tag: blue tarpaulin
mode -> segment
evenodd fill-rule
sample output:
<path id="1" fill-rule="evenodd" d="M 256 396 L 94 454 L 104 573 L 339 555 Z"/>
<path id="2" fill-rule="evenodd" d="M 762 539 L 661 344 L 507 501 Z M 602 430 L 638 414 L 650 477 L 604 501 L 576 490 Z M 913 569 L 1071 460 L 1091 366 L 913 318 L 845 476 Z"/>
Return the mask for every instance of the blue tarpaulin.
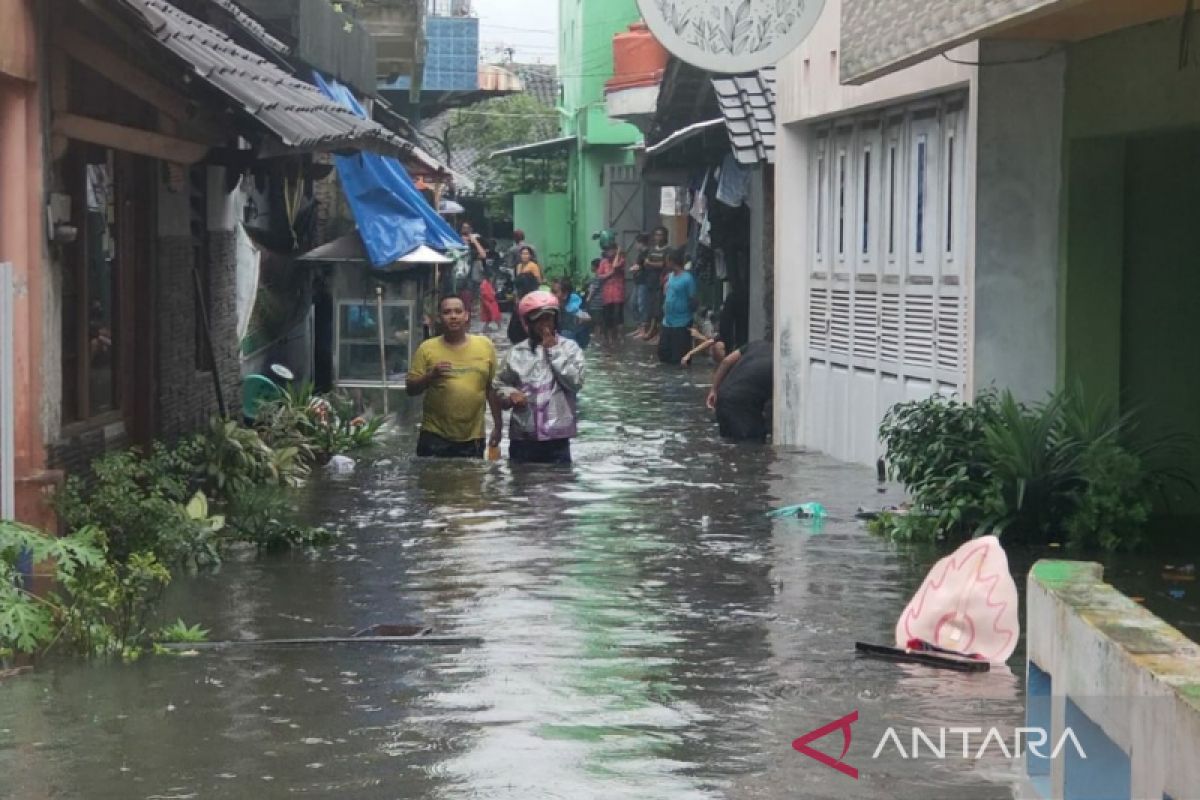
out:
<path id="1" fill-rule="evenodd" d="M 423 244 L 439 251 L 463 247 L 462 240 L 416 188 L 405 169 L 396 159 L 371 153 L 361 152 L 350 156 L 335 156 L 336 167 L 366 250 L 373 266 L 380 268 L 390 265 Z M 334 80 L 315 74 L 317 85 L 325 95 L 349 108 L 360 117 L 366 118 L 366 112 L 349 90 Z"/>

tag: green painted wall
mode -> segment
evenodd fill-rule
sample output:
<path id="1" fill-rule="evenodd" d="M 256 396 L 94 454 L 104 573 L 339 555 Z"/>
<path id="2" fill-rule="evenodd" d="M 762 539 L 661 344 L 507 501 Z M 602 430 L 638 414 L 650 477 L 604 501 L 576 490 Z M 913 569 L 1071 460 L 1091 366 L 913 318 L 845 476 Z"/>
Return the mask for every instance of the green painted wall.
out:
<path id="1" fill-rule="evenodd" d="M 1200 126 L 1200 71 L 1194 63 L 1181 70 L 1178 63 L 1180 25 L 1178 18 L 1129 29 L 1073 45 L 1068 52 L 1065 136 L 1070 137 L 1094 137 L 1122 135 L 1159 129 Z"/>
<path id="2" fill-rule="evenodd" d="M 1124 196 L 1125 146 L 1122 140 L 1102 139 L 1077 141 L 1069 144 L 1067 194 L 1066 237 L 1069 268 L 1063 271 L 1064 306 L 1060 315 L 1064 326 L 1058 363 L 1065 372 L 1062 383 L 1067 386 L 1080 381 L 1088 392 L 1115 399 L 1119 396 L 1121 334 L 1116 322 L 1121 316 L 1121 291 L 1124 266 Z"/>
<path id="3" fill-rule="evenodd" d="M 1186 434 L 1200 442 L 1200 316 L 1194 308 L 1200 289 L 1200 115 L 1200 69 L 1178 67 L 1179 21 L 1170 20 L 1118 32 L 1069 47 L 1064 114 L 1066 195 L 1063 214 L 1062 327 L 1060 350 L 1064 384 L 1080 380 L 1091 391 L 1119 397 L 1124 410 L 1140 410 L 1141 437 L 1147 440 L 1166 434 Z M 1177 514 L 1200 514 L 1200 498 L 1182 491 L 1171 506 Z M 1196 458 L 1183 457 L 1175 463 L 1200 480 Z"/>
<path id="4" fill-rule="evenodd" d="M 1200 130 L 1141 137 L 1128 141 L 1126 156 L 1125 264 L 1121 321 L 1121 390 L 1125 407 L 1141 410 L 1139 436 L 1151 442 L 1179 432 L 1200 443 L 1200 314 L 1196 313 L 1200 290 L 1200 157 Z M 1191 510 L 1200 512 L 1200 502 L 1191 502 Z M 1194 480 L 1200 477 L 1192 463 Z"/>
<path id="5" fill-rule="evenodd" d="M 641 140 L 641 133 L 631 124 L 612 120 L 606 115 L 604 85 L 612 75 L 612 37 L 640 18 L 636 0 L 560 0 L 559 32 L 560 36 L 559 76 L 563 86 L 562 129 L 564 135 L 579 135 L 579 140 L 570 158 L 568 188 L 571 201 L 570 234 L 573 249 L 571 259 L 576 274 L 586 273 L 597 253 L 592 234 L 603 227 L 605 190 L 602 181 L 605 164 L 632 164 L 633 154 L 625 148 Z"/>
<path id="6" fill-rule="evenodd" d="M 589 144 L 633 144 L 641 138 L 635 127 L 627 123 L 610 120 L 604 112 L 604 84 L 613 74 L 612 37 L 640 19 L 636 0 L 560 0 L 559 32 L 560 36 L 559 75 L 563 88 L 564 134 L 582 133 Z"/>
<path id="7" fill-rule="evenodd" d="M 537 249 L 541 265 L 546 273 L 558 275 L 566 272 L 570 263 L 571 241 L 569 225 L 570 213 L 570 199 L 566 193 L 538 193 L 514 196 L 514 227 L 522 229 Z"/>

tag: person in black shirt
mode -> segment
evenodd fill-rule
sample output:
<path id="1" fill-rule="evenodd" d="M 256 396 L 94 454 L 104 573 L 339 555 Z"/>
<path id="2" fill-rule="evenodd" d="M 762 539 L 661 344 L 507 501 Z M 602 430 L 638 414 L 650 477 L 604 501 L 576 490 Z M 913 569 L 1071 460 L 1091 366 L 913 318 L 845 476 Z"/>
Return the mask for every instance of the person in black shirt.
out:
<path id="1" fill-rule="evenodd" d="M 773 344 L 767 340 L 750 343 L 728 355 L 719 366 L 706 401 L 708 408 L 715 411 L 721 437 L 734 440 L 764 442 L 771 431 L 767 410 L 773 395 Z"/>
<path id="2" fill-rule="evenodd" d="M 635 335 L 639 338 L 654 343 L 659 335 L 661 322 L 664 284 L 667 271 L 667 258 L 670 251 L 668 230 L 661 226 L 654 230 L 652 246 L 642 252 L 639 262 L 639 280 L 643 289 L 643 316 L 645 323 Z"/>

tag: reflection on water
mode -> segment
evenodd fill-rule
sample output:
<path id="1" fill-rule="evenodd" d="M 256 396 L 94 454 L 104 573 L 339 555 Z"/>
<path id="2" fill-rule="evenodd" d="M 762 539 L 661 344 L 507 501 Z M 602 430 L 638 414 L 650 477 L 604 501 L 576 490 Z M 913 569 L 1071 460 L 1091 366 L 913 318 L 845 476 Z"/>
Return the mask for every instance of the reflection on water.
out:
<path id="1" fill-rule="evenodd" d="M 412 461 L 410 427 L 372 465 L 312 487 L 308 501 L 320 519 L 336 519 L 347 535 L 333 550 L 227 562 L 219 572 L 176 582 L 167 614 L 201 622 L 218 638 L 342 635 L 378 622 L 423 621 L 441 632 L 484 637 L 479 647 L 440 649 L 358 647 L 231 651 L 184 658 L 156 657 L 131 665 L 60 665 L 0 686 L 0 762 L 3 790 L 19 797 L 228 797 L 305 795 L 365 798 L 1009 798 L 1015 767 L 1001 758 L 905 761 L 892 751 L 870 758 L 884 730 L 964 725 L 1010 729 L 1021 721 L 1021 681 L 1008 671 L 970 676 L 854 659 L 853 641 L 889 642 L 894 622 L 934 557 L 894 553 L 851 520 L 857 506 L 897 499 L 876 494 L 872 472 L 799 453 L 719 443 L 702 413 L 703 388 L 647 364 L 618 364 L 593 351 L 592 380 L 580 405 L 585 419 L 572 468 Z M 862 772 L 857 783 L 790 749 L 793 738 L 858 709 L 848 761 Z M 832 515 L 818 532 L 798 520 L 767 520 L 766 509 L 818 499 Z M 837 753 L 837 736 L 817 746 Z"/>

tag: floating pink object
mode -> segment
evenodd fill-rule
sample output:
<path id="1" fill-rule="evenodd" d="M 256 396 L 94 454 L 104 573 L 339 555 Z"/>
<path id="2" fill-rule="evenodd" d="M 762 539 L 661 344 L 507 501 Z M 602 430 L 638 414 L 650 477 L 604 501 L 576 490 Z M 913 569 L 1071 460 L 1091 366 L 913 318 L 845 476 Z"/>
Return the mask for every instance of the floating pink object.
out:
<path id="1" fill-rule="evenodd" d="M 1009 571 L 1006 555 L 996 536 L 986 536 L 966 543 L 934 566 L 898 621 L 895 632 L 896 647 L 905 648 L 910 640 L 919 639 L 943 649 L 969 656 L 975 655 L 997 664 L 1006 662 L 1016 648 L 1020 631 L 1017 587 Z"/>

